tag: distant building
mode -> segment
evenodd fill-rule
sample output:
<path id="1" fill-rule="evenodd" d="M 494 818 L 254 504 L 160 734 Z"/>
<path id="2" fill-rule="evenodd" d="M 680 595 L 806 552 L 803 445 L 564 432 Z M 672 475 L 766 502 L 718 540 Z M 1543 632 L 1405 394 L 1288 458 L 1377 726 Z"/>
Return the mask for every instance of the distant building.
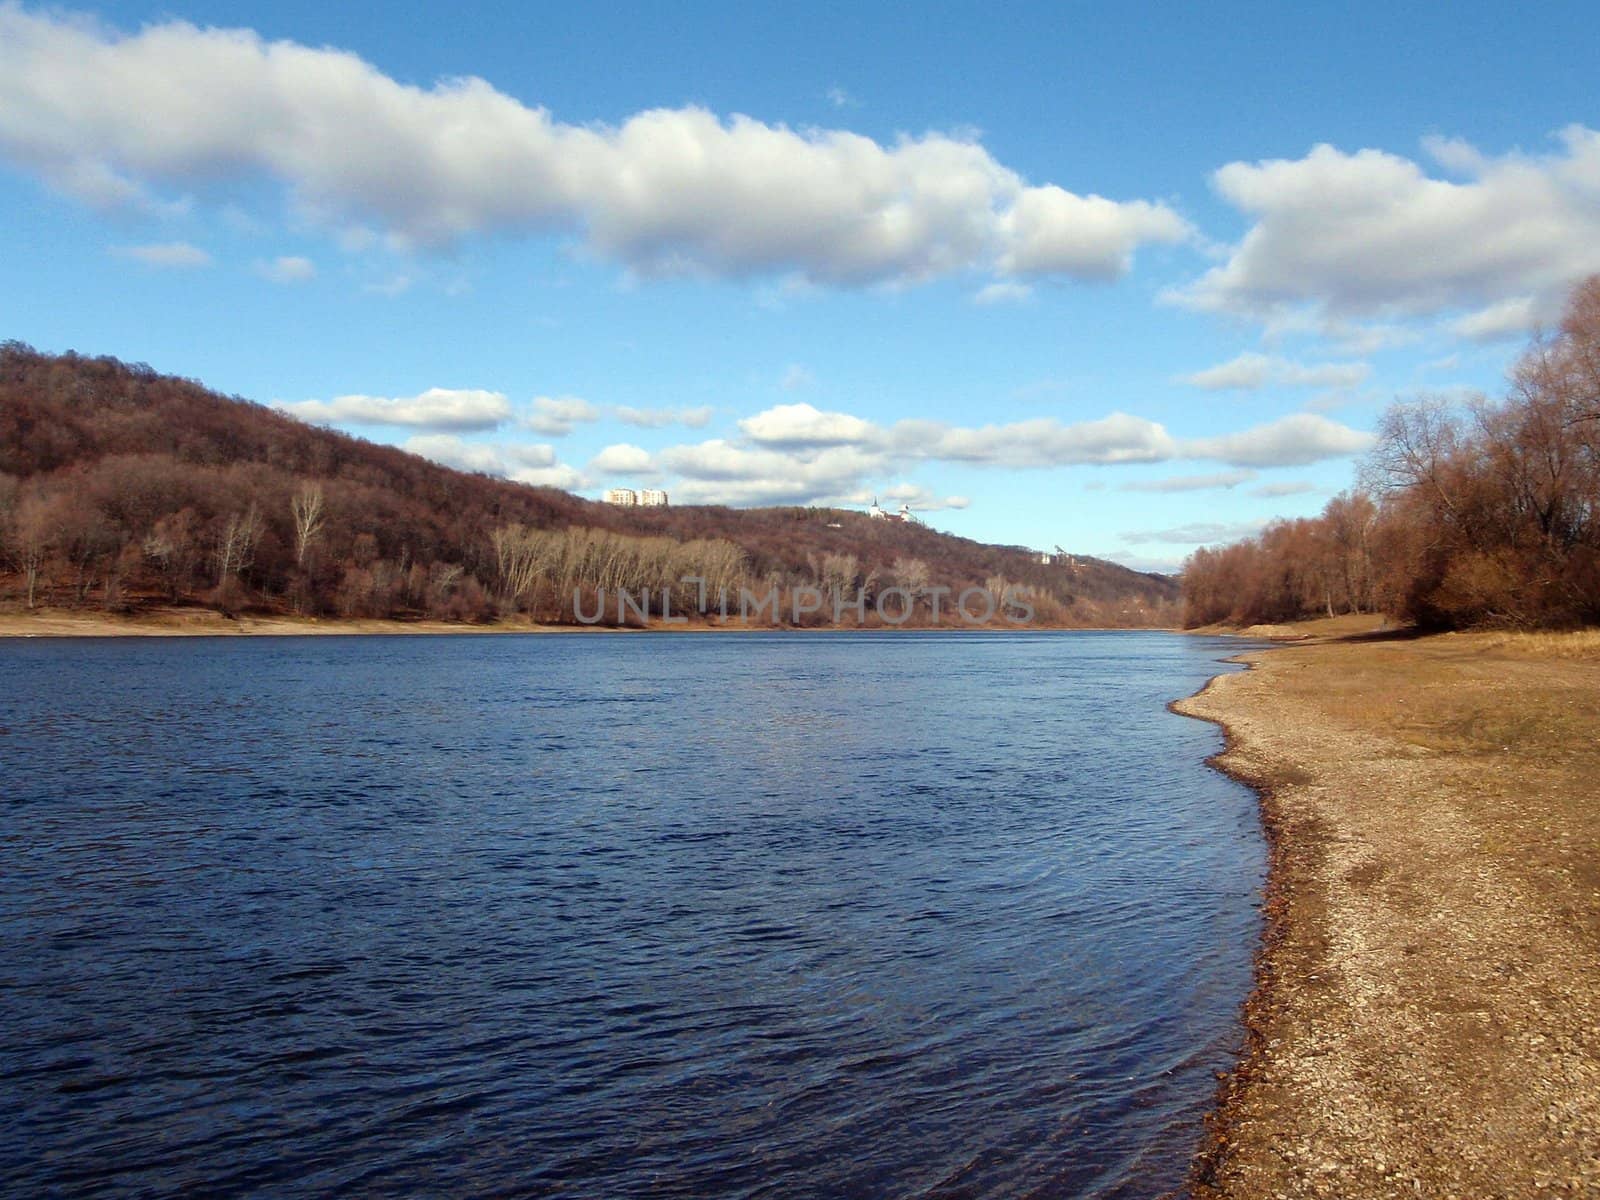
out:
<path id="1" fill-rule="evenodd" d="M 890 520 L 910 524 L 923 524 L 911 511 L 908 503 L 903 503 L 899 511 L 892 514 L 881 508 L 875 496 L 867 513 L 870 518 L 876 520 Z"/>
<path id="2" fill-rule="evenodd" d="M 640 501 L 638 494 L 632 489 L 626 488 L 610 488 L 604 494 L 604 501 L 609 504 L 630 507 L 639 505 Z"/>
<path id="3" fill-rule="evenodd" d="M 647 507 L 668 507 L 668 495 L 666 491 L 658 489 L 642 489 L 638 494 L 638 504 Z"/>

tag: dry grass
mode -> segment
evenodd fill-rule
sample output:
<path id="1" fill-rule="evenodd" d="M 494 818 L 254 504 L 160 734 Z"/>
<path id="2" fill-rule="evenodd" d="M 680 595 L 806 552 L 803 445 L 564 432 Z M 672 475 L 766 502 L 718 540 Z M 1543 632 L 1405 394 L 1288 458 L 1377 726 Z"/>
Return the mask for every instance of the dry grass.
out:
<path id="1" fill-rule="evenodd" d="M 1600 630 L 1582 630 L 1567 632 L 1505 632 L 1482 636 L 1484 648 L 1524 657 L 1600 660 Z"/>

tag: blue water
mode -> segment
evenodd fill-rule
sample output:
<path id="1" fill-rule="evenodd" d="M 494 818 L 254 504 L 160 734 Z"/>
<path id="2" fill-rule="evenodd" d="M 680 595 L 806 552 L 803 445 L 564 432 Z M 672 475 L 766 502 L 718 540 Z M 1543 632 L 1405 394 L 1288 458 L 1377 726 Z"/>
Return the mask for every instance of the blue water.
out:
<path id="1" fill-rule="evenodd" d="M 1165 702 L 1195 690 L 1236 645 L 1165 634 L 756 634 L 0 641 L 0 1191 L 7 1195 L 992 1196 L 1153 1196 L 1180 1184 L 1216 1080 L 1239 1043 L 1238 1008 L 1249 986 L 1264 850 L 1252 795 L 1201 764 L 1221 741 L 1214 727 L 1166 713 Z"/>

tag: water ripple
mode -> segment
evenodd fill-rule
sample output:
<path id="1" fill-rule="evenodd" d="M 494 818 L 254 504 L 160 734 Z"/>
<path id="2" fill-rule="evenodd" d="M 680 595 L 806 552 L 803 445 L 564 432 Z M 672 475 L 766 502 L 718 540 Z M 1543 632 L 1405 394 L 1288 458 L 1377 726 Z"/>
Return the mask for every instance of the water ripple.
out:
<path id="1" fill-rule="evenodd" d="M 1248 982 L 1263 854 L 1251 796 L 1200 766 L 1217 734 L 1162 709 L 1215 671 L 1219 644 L 1161 635 L 400 638 L 0 642 L 0 1085 L 0 1179 L 16 1195 L 384 1195 L 1138 1197 L 1180 1181 Z"/>

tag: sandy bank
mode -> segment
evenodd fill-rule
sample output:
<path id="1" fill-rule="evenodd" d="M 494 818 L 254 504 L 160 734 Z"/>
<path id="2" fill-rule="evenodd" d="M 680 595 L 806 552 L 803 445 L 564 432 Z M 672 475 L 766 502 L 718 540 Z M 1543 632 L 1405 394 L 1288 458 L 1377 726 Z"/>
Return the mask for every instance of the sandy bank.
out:
<path id="1" fill-rule="evenodd" d="M 381 635 L 638 633 L 643 631 L 598 625 L 543 625 L 523 619 L 500 620 L 485 624 L 446 622 L 243 615 L 229 618 L 211 609 L 172 608 L 143 611 L 132 615 L 70 610 L 39 610 L 32 612 L 0 612 L 0 637 L 223 636 Z M 856 632 L 856 625 L 824 626 L 801 629 L 758 622 L 720 622 L 695 619 L 686 623 L 652 621 L 649 633 Z M 934 627 L 925 625 L 869 626 L 867 632 L 960 632 L 981 633 L 1131 631 L 1127 629 L 1105 630 L 1037 624 L 1019 625 L 997 623 L 986 626 L 959 624 Z"/>
<path id="2" fill-rule="evenodd" d="M 226 617 L 216 611 L 192 609 L 163 609 L 126 616 L 113 614 L 56 610 L 32 613 L 0 613 L 0 637 L 217 636 L 253 635 L 426 634 L 563 632 L 563 628 L 525 623 L 499 622 L 485 626 L 433 621 L 409 621 L 266 616 Z"/>
<path id="3" fill-rule="evenodd" d="M 1251 1040 L 1247 1058 L 1230 1079 L 1195 1189 L 1198 1197 L 1600 1196 L 1600 745 L 1600 634 L 1539 638 L 1486 635 L 1315 643 L 1247 653 L 1254 670 L 1218 678 L 1178 710 L 1225 724 L 1229 745 L 1217 765 L 1262 790 L 1264 815 L 1275 846 L 1268 901 L 1269 928 L 1247 1017 Z"/>

